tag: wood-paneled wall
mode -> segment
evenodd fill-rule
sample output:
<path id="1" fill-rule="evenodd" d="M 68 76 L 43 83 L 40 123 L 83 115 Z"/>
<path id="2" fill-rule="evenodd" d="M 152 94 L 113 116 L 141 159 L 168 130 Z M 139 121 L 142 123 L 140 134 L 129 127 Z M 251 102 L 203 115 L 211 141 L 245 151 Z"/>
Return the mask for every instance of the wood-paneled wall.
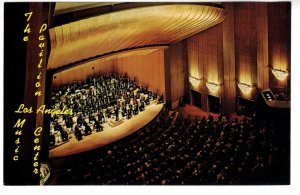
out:
<path id="1" fill-rule="evenodd" d="M 256 12 L 256 7 L 255 3 L 247 2 L 249 3 L 242 3 L 234 4 L 234 19 L 235 42 L 235 54 L 236 76 L 237 82 L 244 83 L 252 86 L 257 84 L 257 45 L 256 26 L 256 22 L 255 18 Z M 243 94 L 240 90 L 236 90 L 238 95 L 249 99 L 253 99 L 256 93 L 255 90 L 257 88 L 253 88 L 252 93 L 248 94 Z"/>
<path id="2" fill-rule="evenodd" d="M 258 93 L 262 90 L 272 87 L 290 87 L 290 78 L 284 81 L 278 81 L 270 71 L 270 66 L 278 69 L 290 71 L 290 3 L 286 2 L 276 3 L 258 3 L 248 2 L 246 3 L 224 3 L 227 17 L 222 23 L 210 28 L 187 39 L 188 73 L 190 77 L 196 78 L 201 80 L 201 82 L 191 83 L 189 88 L 202 93 L 201 99 L 202 109 L 207 110 L 207 94 L 218 96 L 222 98 L 222 113 L 226 114 L 234 112 L 237 107 L 237 97 L 240 96 L 247 99 L 256 100 Z M 245 94 L 237 87 L 239 82 L 254 86 L 250 94 Z M 207 81 L 220 84 L 220 89 L 214 93 L 210 92 L 205 85 Z"/>
<path id="3" fill-rule="evenodd" d="M 222 25 L 223 25 L 223 48 L 224 70 L 224 88 L 223 86 L 224 95 L 222 103 L 222 110 L 224 114 L 227 114 L 234 113 L 236 109 L 236 93 L 237 89 L 236 85 L 236 81 L 235 58 L 235 46 L 234 31 L 231 29 L 234 29 L 234 13 L 233 4 L 227 4 L 226 3 L 225 8 L 227 11 L 227 17 L 224 21 Z"/>
<path id="4" fill-rule="evenodd" d="M 142 55 L 126 57 L 115 59 L 113 63 L 114 65 L 114 72 L 119 73 L 123 73 L 121 74 L 127 73 L 130 78 L 136 78 L 137 83 L 144 86 L 149 86 L 147 87 L 165 95 L 165 84 L 164 57 L 164 49 L 159 49 L 159 50 L 146 55 Z"/>
<path id="5" fill-rule="evenodd" d="M 256 6 L 256 24 L 257 46 L 257 86 L 258 92 L 269 88 L 269 59 L 268 52 L 269 54 L 268 45 L 269 44 L 268 37 L 268 14 L 267 3 L 257 3 Z"/>
<path id="6" fill-rule="evenodd" d="M 85 80 L 89 77 L 94 75 L 107 74 L 114 72 L 119 74 L 123 74 L 127 73 L 130 78 L 135 78 L 138 84 L 149 87 L 150 89 L 155 90 L 160 93 L 165 93 L 165 87 L 164 80 L 165 82 L 164 59 L 164 49 L 159 49 L 151 53 L 143 55 L 131 55 L 123 57 L 115 58 L 103 58 L 85 63 L 58 73 L 54 74 L 53 79 L 53 87 L 72 83 L 75 80 L 80 81 Z"/>
<path id="7" fill-rule="evenodd" d="M 182 41 L 175 44 L 171 45 L 169 50 L 170 54 L 170 84 L 171 96 L 172 108 L 176 108 L 178 105 L 179 100 L 181 96 L 185 95 L 185 88 L 187 80 L 187 75 L 186 77 L 187 70 L 187 66 L 186 61 L 187 63 L 186 48 L 186 42 Z"/>
<path id="8" fill-rule="evenodd" d="M 207 98 L 206 94 L 208 94 L 220 97 L 222 94 L 223 76 L 223 59 L 222 28 L 222 24 L 219 24 L 211 28 L 187 39 L 187 45 L 188 67 L 188 72 L 189 76 L 202 80 L 196 84 L 191 83 L 191 88 L 203 94 L 201 100 L 202 109 L 206 111 L 208 110 L 207 106 Z M 208 90 L 206 86 L 206 82 L 212 82 L 217 84 L 221 87 L 218 91 L 214 92 Z"/>
<path id="9" fill-rule="evenodd" d="M 53 75 L 53 81 L 52 86 L 55 87 L 60 85 L 64 85 L 72 83 L 74 81 L 81 81 L 85 80 L 89 77 L 95 75 L 104 74 L 108 74 L 112 72 L 113 72 L 113 60 L 107 60 L 99 59 L 101 60 L 97 60 L 85 63 L 58 73 Z"/>
<path id="10" fill-rule="evenodd" d="M 268 17 L 269 39 L 269 61 L 270 67 L 282 70 L 286 70 L 291 74 L 290 54 L 291 50 L 290 46 L 291 38 L 291 8 L 290 3 L 274 3 L 276 2 L 268 4 Z M 288 79 L 281 81 L 277 80 L 274 75 L 270 72 L 270 87 L 290 87 L 290 74 Z"/>

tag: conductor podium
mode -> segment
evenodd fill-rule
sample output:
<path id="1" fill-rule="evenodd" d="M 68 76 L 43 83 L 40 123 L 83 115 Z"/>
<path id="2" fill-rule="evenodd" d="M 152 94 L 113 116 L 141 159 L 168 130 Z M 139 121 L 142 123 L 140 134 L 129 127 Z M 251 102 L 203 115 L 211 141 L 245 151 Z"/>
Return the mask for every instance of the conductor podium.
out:
<path id="1" fill-rule="evenodd" d="M 109 119 L 108 121 L 108 125 L 113 128 L 114 127 L 115 127 L 123 123 L 124 121 L 123 120 L 119 120 L 117 121 L 113 119 Z"/>

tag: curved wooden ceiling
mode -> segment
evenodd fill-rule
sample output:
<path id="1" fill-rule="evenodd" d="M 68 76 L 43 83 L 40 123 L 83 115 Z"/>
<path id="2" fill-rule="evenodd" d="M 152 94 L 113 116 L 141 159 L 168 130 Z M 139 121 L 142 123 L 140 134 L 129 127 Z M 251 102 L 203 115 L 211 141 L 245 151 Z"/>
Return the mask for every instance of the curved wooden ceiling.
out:
<path id="1" fill-rule="evenodd" d="M 77 21 L 63 25 L 55 27 L 49 30 L 50 35 L 51 49 L 47 68 L 52 69 L 93 57 L 109 53 L 126 49 L 148 46 L 170 44 L 181 40 L 206 29 L 223 21 L 226 12 L 221 8 L 201 5 L 183 4 L 162 5 L 138 8 L 115 12 L 110 13 Z"/>

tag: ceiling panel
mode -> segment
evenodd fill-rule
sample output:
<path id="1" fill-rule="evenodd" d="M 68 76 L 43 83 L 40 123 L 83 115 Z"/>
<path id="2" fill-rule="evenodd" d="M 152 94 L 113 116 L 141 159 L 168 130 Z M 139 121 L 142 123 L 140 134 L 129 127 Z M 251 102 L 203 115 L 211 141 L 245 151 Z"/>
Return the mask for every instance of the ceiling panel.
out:
<path id="1" fill-rule="evenodd" d="M 203 5 L 181 4 L 173 4 L 171 5 L 163 5 L 138 8 L 115 12 L 85 19 L 55 27 L 49 30 L 50 34 L 51 50 L 47 68 L 52 69 L 93 57 L 109 53 L 126 49 L 148 46 L 168 44 L 176 42 L 206 29 L 223 21 L 226 12 L 221 8 Z"/>
<path id="2" fill-rule="evenodd" d="M 119 4 L 119 1 L 118 3 L 116 2 L 56 2 L 55 5 L 54 15 L 55 15 L 72 12 L 76 11 L 81 10 L 87 9 L 95 7 L 111 5 Z"/>

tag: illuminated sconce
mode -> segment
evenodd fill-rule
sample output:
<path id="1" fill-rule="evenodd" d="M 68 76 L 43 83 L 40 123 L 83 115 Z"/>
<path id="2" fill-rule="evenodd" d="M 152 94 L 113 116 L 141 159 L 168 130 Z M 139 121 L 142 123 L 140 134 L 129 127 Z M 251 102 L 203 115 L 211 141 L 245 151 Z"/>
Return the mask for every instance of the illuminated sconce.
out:
<path id="1" fill-rule="evenodd" d="M 288 75 L 288 72 L 286 71 L 281 70 L 277 69 L 272 69 L 272 72 L 277 79 L 281 81 L 286 79 Z"/>
<path id="2" fill-rule="evenodd" d="M 247 94 L 251 92 L 253 88 L 251 85 L 243 83 L 238 83 L 238 85 L 239 89 L 243 92 L 241 93 Z"/>
<path id="3" fill-rule="evenodd" d="M 220 86 L 218 84 L 211 82 L 207 82 L 206 85 L 210 92 L 217 92 Z"/>
<path id="4" fill-rule="evenodd" d="M 189 82 L 194 86 L 199 86 L 200 85 L 201 79 L 195 77 L 189 76 Z"/>

